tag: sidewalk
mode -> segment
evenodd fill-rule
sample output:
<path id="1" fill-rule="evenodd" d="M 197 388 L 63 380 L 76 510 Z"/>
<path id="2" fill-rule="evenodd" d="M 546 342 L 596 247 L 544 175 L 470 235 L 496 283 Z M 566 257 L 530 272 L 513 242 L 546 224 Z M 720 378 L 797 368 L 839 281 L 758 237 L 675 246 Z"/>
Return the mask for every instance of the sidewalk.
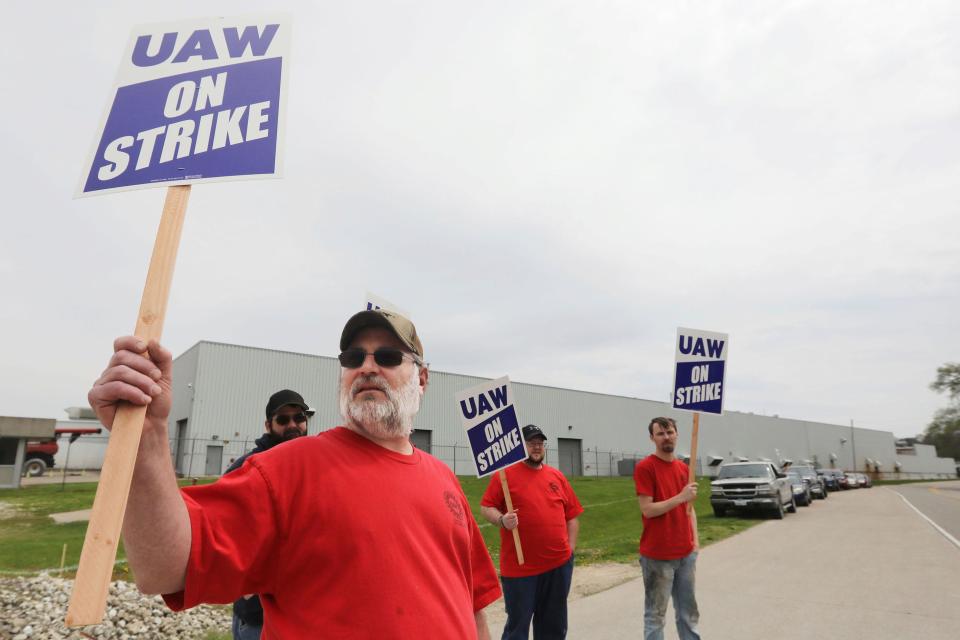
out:
<path id="1" fill-rule="evenodd" d="M 770 638 L 780 640 L 822 638 L 877 640 L 912 638 L 954 640 L 960 631 L 960 591 L 956 586 L 960 570 L 960 552 L 888 489 L 880 487 L 837 493 L 779 521 L 768 521 L 703 550 L 698 560 L 697 591 L 701 614 L 700 633 L 707 640 Z M 643 587 L 640 579 L 571 603 L 569 639 L 610 640 L 642 638 Z M 666 638 L 677 638 L 672 608 L 667 613 Z"/>
<path id="2" fill-rule="evenodd" d="M 43 476 L 33 477 L 28 476 L 21 478 L 21 486 L 58 485 L 64 482 L 64 475 L 62 469 L 54 469 L 46 472 Z M 99 470 L 71 470 L 66 473 L 66 483 L 95 483 L 99 481 L 100 474 Z"/>

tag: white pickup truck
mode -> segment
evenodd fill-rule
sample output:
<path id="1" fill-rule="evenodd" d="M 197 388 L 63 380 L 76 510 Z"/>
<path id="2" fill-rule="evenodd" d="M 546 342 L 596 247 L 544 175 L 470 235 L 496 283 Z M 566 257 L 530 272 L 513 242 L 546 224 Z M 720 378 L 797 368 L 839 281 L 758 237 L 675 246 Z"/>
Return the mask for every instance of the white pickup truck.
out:
<path id="1" fill-rule="evenodd" d="M 712 481 L 710 501 L 716 516 L 722 517 L 728 509 L 758 509 L 770 512 L 778 519 L 783 519 L 786 510 L 796 513 L 796 506 L 790 481 L 772 462 L 739 462 L 722 465 L 716 480 Z"/>

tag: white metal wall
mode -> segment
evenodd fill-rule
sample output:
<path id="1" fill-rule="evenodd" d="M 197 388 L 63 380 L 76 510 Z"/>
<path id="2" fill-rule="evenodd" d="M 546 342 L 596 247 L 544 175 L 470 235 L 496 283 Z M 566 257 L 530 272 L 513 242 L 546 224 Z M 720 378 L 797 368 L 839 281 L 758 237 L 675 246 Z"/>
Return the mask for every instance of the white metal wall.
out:
<path id="1" fill-rule="evenodd" d="M 310 434 L 340 424 L 337 395 L 340 366 L 336 358 L 201 341 L 174 361 L 174 401 L 169 427 L 174 438 L 177 420 L 188 419 L 186 474 L 203 473 L 206 446 L 218 441 L 223 444 L 223 469 L 252 445 L 252 441 L 264 432 L 264 407 L 270 394 L 285 387 L 298 391 L 317 412 L 310 425 Z M 728 411 L 724 416 L 701 415 L 698 451 L 702 472 L 709 474 L 708 455 L 730 460 L 738 457 L 767 458 L 774 461 L 815 459 L 820 466 L 853 469 L 856 449 L 856 468 L 864 471 L 867 459 L 881 464 L 881 471 L 893 472 L 893 462 L 900 461 L 903 472 L 956 475 L 953 460 L 937 458 L 922 449 L 914 456 L 896 455 L 893 434 L 889 432 Z M 555 448 L 557 438 L 581 439 L 585 466 L 595 459 L 607 472 L 616 459 L 605 452 L 615 452 L 618 457 L 644 456 L 654 450 L 646 432 L 650 418 L 664 414 L 677 420 L 681 435 L 679 453 L 688 454 L 692 420 L 690 413 L 672 411 L 667 403 L 647 400 L 513 382 L 520 424 L 534 423 L 541 427 Z M 435 454 L 462 473 L 470 473 L 463 460 L 456 463 L 441 450 L 468 443 L 454 402 L 455 392 L 482 382 L 483 378 L 434 371 L 414 428 L 431 430 Z"/>

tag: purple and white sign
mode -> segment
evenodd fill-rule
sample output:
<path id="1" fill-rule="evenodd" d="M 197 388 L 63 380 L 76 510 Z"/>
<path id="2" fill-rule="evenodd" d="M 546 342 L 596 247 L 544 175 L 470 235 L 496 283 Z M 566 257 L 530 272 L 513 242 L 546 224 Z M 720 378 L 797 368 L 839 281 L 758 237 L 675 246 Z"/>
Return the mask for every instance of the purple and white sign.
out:
<path id="1" fill-rule="evenodd" d="M 678 328 L 672 405 L 673 409 L 718 414 L 722 414 L 725 368 L 729 347 L 729 334 Z"/>
<path id="2" fill-rule="evenodd" d="M 470 445 L 477 476 L 481 478 L 522 461 L 527 458 L 526 446 L 512 400 L 512 390 L 507 376 L 459 392 L 456 396 L 459 411 Z"/>
<path id="3" fill-rule="evenodd" d="M 141 26 L 133 30 L 117 78 L 115 92 L 81 180 L 78 196 L 128 189 L 238 179 L 280 177 L 290 32 L 289 19 L 281 16 L 247 16 Z"/>

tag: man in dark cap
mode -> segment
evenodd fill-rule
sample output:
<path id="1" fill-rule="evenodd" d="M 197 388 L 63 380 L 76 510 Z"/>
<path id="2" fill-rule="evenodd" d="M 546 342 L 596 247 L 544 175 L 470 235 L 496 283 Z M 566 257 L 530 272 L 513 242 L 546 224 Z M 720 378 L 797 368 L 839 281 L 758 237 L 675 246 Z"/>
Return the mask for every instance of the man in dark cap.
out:
<path id="1" fill-rule="evenodd" d="M 306 435 L 308 419 L 314 413 L 299 393 L 285 388 L 271 395 L 265 409 L 266 419 L 264 424 L 265 433 L 256 440 L 254 448 L 234 461 L 226 471 L 226 473 L 239 469 L 249 457 L 268 450 L 281 443 Z M 262 632 L 263 620 L 263 609 L 257 594 L 247 594 L 234 601 L 232 629 L 234 640 L 259 640 Z"/>
<path id="2" fill-rule="evenodd" d="M 507 511 L 501 480 L 495 474 L 481 500 L 481 513 L 486 520 L 501 528 L 501 552 L 500 557 L 501 579 L 508 618 L 502 636 L 503 640 L 527 640 L 532 620 L 535 639 L 565 639 L 567 628 L 567 600 L 571 584 L 576 544 L 579 527 L 578 517 L 583 509 L 565 476 L 557 469 L 544 464 L 546 437 L 538 426 L 530 424 L 522 428 L 528 454 L 527 459 L 500 472 L 505 472 L 514 510 Z M 512 533 L 513 528 L 518 530 L 525 563 L 519 564 Z"/>
<path id="3" fill-rule="evenodd" d="M 410 445 L 410 434 L 429 376 L 421 342 L 411 321 L 394 312 L 363 311 L 350 318 L 341 334 L 339 401 L 345 425 L 254 455 L 240 468 L 210 485 L 178 489 L 169 452 L 167 421 L 171 403 L 172 356 L 154 341 L 147 344 L 134 337 L 118 338 L 110 363 L 87 397 L 103 423 L 110 427 L 120 400 L 146 407 L 146 418 L 122 531 L 128 560 L 142 592 L 163 594 L 168 606 L 177 611 L 203 602 L 226 603 L 248 593 L 258 593 L 265 612 L 263 638 L 429 638 L 441 640 L 490 639 L 483 608 L 501 596 L 496 573 L 459 482 L 445 463 Z"/>

